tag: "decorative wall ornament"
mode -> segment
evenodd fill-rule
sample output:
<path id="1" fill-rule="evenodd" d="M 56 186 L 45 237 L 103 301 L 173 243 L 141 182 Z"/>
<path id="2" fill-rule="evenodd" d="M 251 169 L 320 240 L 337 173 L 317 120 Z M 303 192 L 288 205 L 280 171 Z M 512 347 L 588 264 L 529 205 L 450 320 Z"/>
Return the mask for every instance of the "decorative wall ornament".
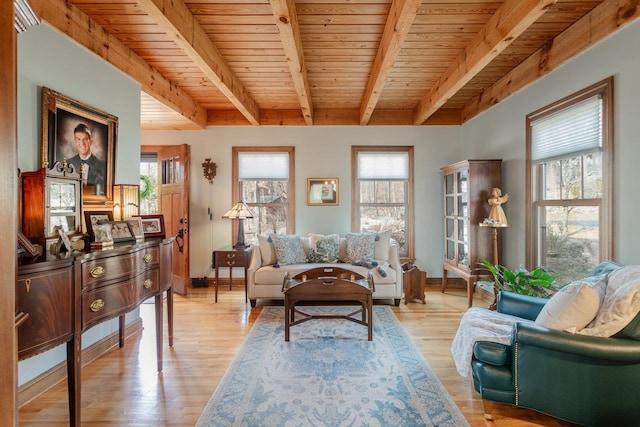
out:
<path id="1" fill-rule="evenodd" d="M 210 158 L 206 158 L 204 162 L 202 164 L 204 171 L 204 177 L 208 180 L 210 184 L 213 184 L 213 179 L 215 178 L 216 174 L 216 164 L 210 160 L 212 159 Z"/>

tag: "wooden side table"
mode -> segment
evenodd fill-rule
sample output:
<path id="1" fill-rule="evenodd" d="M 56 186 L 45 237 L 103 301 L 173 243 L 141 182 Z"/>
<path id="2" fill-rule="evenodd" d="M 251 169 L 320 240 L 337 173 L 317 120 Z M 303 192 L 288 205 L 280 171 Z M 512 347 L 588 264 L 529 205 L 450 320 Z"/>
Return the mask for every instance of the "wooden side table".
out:
<path id="1" fill-rule="evenodd" d="M 426 272 L 420 270 L 414 265 L 410 263 L 406 263 L 402 265 L 403 271 L 403 283 L 405 298 L 405 304 L 408 304 L 409 300 L 416 299 L 420 300 L 424 304 L 426 304 L 425 297 Z"/>
<path id="2" fill-rule="evenodd" d="M 213 251 L 212 258 L 212 264 L 215 271 L 215 301 L 217 304 L 218 296 L 219 274 L 219 267 L 229 267 L 229 288 L 231 291 L 233 273 L 232 275 L 233 268 L 238 267 L 244 267 L 245 303 L 248 301 L 247 288 L 247 270 L 251 260 L 252 252 L 252 247 L 241 249 L 235 249 L 231 246 L 227 246 Z"/>

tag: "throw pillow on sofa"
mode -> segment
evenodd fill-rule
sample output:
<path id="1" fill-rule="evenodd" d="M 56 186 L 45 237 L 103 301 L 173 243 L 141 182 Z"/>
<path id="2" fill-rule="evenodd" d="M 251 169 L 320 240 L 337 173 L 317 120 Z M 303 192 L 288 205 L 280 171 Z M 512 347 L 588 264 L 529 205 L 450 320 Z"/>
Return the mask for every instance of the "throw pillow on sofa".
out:
<path id="1" fill-rule="evenodd" d="M 378 232 L 378 238 L 374 245 L 374 259 L 380 261 L 389 261 L 389 255 L 392 229 L 387 229 L 382 231 Z"/>
<path id="2" fill-rule="evenodd" d="M 309 257 L 312 262 L 321 263 L 333 263 L 338 260 L 339 246 L 339 234 L 326 235 L 314 234 L 310 233 L 308 234 L 309 240 Z"/>
<path id="3" fill-rule="evenodd" d="M 262 261 L 262 265 L 272 265 L 276 263 L 277 259 L 275 249 L 273 243 L 268 236 L 261 235 L 257 235 L 258 244 Z"/>
<path id="4" fill-rule="evenodd" d="M 557 330 L 565 330 L 571 332 L 575 332 L 584 328 L 595 318 L 600 308 L 602 298 L 597 288 L 598 285 L 592 286 L 588 283 L 582 282 L 575 282 L 564 287 L 550 298 L 537 317 L 535 321 L 535 325 Z"/>
<path id="5" fill-rule="evenodd" d="M 374 259 L 374 249 L 376 240 L 380 238 L 377 233 L 369 232 L 362 233 L 347 233 L 345 237 L 347 246 L 346 249 L 346 256 L 344 261 L 349 263 L 358 262 L 372 262 Z"/>
<path id="6" fill-rule="evenodd" d="M 277 260 L 277 265 L 285 265 L 306 263 L 308 262 L 301 239 L 298 235 L 281 235 L 273 234 L 269 236 L 273 243 Z"/>

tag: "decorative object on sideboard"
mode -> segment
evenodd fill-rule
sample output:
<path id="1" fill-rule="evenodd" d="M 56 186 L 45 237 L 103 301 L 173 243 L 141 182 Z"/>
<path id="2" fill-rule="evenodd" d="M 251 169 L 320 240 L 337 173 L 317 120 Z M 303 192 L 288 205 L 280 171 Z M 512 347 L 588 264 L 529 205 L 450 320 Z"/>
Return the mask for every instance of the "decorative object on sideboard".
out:
<path id="1" fill-rule="evenodd" d="M 152 214 L 148 215 L 141 215 L 142 227 L 145 238 L 150 237 L 160 237 L 164 238 L 165 236 L 164 216 L 161 214 Z"/>
<path id="2" fill-rule="evenodd" d="M 89 236 L 89 241 L 93 243 L 96 239 L 94 227 L 99 224 L 107 223 L 108 222 L 113 221 L 113 212 L 110 210 L 93 210 L 91 211 L 85 210 L 84 215 L 86 230 Z"/>
<path id="3" fill-rule="evenodd" d="M 142 218 L 138 216 L 134 217 L 125 217 L 124 220 L 128 222 L 135 236 L 136 240 L 140 241 L 145 239 L 144 238 L 144 233 L 143 229 Z"/>
<path id="4" fill-rule="evenodd" d="M 81 233 L 82 227 L 82 215 L 81 184 L 80 175 L 74 171 L 73 165 L 62 162 L 56 162 L 51 169 L 43 168 L 36 171 L 21 172 L 19 176 L 20 186 L 20 205 L 19 210 L 20 230 L 26 238 L 44 248 L 42 255 L 46 257 L 52 244 L 58 241 L 59 237 L 56 226 L 62 228 L 70 237 Z"/>
<path id="5" fill-rule="evenodd" d="M 237 242 L 233 246 L 234 249 L 243 249 L 249 246 L 245 244 L 243 223 L 245 219 L 253 218 L 253 214 L 245 203 L 242 199 L 241 201 L 236 204 L 227 212 L 221 218 L 226 218 L 234 220 L 238 220 L 238 227 Z"/>
<path id="6" fill-rule="evenodd" d="M 39 244 L 34 244 L 27 239 L 19 230 L 17 233 L 17 237 L 19 248 L 22 248 L 22 253 L 19 249 L 18 256 L 25 253 L 32 257 L 37 257 L 42 255 L 42 246 L 38 245 Z"/>
<path id="7" fill-rule="evenodd" d="M 339 178 L 307 178 L 307 205 L 312 206 L 337 206 L 339 203 Z"/>
<path id="8" fill-rule="evenodd" d="M 209 182 L 211 184 L 213 184 L 213 179 L 215 178 L 216 174 L 216 170 L 217 168 L 216 163 L 212 162 L 210 158 L 206 158 L 204 162 L 202 163 L 204 176 Z"/>
<path id="9" fill-rule="evenodd" d="M 131 217 L 135 217 L 139 215 L 140 199 L 140 185 L 122 184 L 116 184 L 113 188 L 113 199 L 114 203 L 113 216 L 116 221 Z"/>
<path id="10" fill-rule="evenodd" d="M 83 203 L 98 206 L 108 207 L 112 206 L 116 139 L 118 124 L 117 117 L 47 88 L 42 87 L 42 167 L 51 168 L 58 162 L 66 162 L 74 165 L 76 171 L 81 172 L 84 185 L 82 195 Z"/>
<path id="11" fill-rule="evenodd" d="M 128 221 L 122 220 L 118 221 L 113 221 L 108 223 L 111 227 L 111 235 L 114 243 L 129 242 L 133 242 L 136 240 L 136 236 L 133 230 Z"/>

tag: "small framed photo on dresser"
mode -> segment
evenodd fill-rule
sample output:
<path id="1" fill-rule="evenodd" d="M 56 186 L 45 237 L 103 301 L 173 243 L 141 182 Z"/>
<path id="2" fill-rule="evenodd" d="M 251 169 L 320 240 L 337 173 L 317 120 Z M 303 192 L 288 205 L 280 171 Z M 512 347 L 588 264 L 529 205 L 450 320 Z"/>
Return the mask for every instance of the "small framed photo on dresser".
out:
<path id="1" fill-rule="evenodd" d="M 96 241 L 95 237 L 96 235 L 95 230 L 95 226 L 101 224 L 107 223 L 113 220 L 113 212 L 110 210 L 97 210 L 93 211 L 84 211 L 85 222 L 86 230 L 90 237 L 90 242 Z"/>
<path id="2" fill-rule="evenodd" d="M 128 242 L 135 241 L 136 237 L 128 221 L 123 220 L 121 221 L 115 221 L 109 222 L 111 229 L 111 235 L 113 239 L 114 243 Z"/>
<path id="3" fill-rule="evenodd" d="M 162 214 L 157 214 L 153 215 L 141 215 L 142 227 L 145 238 L 150 237 L 160 237 L 164 238 L 165 236 L 164 218 Z"/>

